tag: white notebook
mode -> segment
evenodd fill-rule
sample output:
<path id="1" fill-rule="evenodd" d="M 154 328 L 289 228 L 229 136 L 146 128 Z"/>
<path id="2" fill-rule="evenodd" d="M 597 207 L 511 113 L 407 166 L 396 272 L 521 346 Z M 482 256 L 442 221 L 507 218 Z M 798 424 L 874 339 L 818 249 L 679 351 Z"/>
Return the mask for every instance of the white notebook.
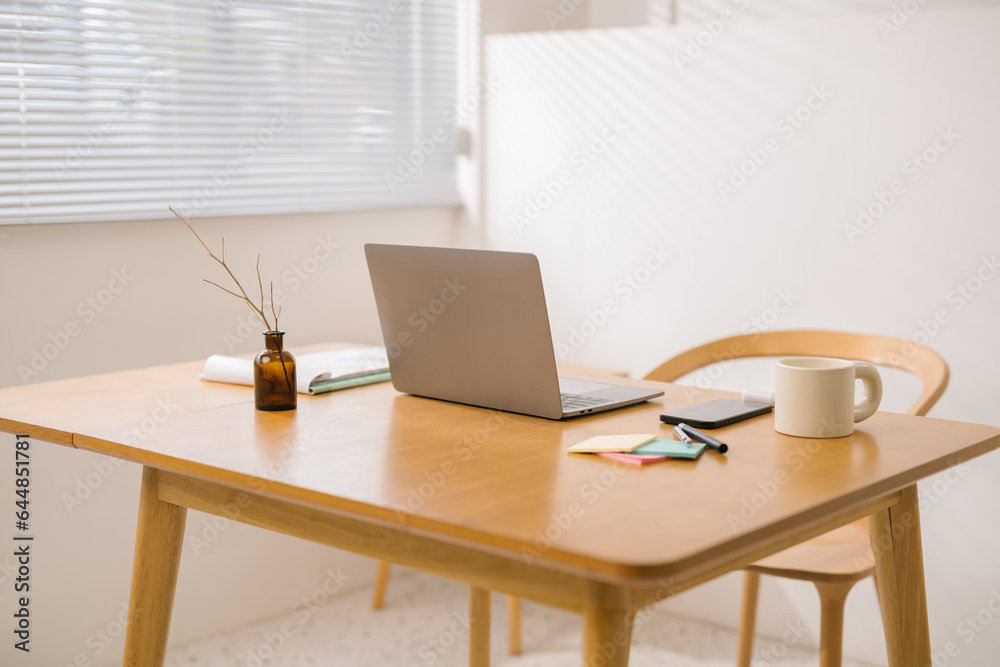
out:
<path id="1" fill-rule="evenodd" d="M 388 360 L 385 349 L 381 347 L 365 347 L 324 351 L 295 356 L 297 392 L 305 394 L 314 394 L 390 380 Z M 201 376 L 202 380 L 253 386 L 253 360 L 212 354 L 207 360 Z"/>

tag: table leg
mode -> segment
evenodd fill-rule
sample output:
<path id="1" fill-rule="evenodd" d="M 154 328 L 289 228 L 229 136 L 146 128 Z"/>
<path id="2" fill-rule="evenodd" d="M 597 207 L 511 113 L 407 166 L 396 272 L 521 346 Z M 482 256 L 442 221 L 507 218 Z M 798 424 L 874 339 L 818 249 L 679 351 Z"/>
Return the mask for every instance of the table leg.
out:
<path id="1" fill-rule="evenodd" d="M 627 667 L 630 647 L 634 612 L 631 608 L 629 591 L 624 587 L 596 582 L 589 582 L 584 615 L 584 644 L 583 649 L 584 667 Z"/>
<path id="2" fill-rule="evenodd" d="M 915 485 L 902 490 L 900 503 L 870 516 L 872 546 L 875 555 L 876 579 L 881 607 L 890 667 L 931 667 L 931 657 L 918 504 L 917 488 Z"/>
<path id="3" fill-rule="evenodd" d="M 124 667 L 162 667 L 164 660 L 182 546 L 187 508 L 159 501 L 156 469 L 146 466 L 143 470 L 136 541 L 125 643 Z"/>
<path id="4" fill-rule="evenodd" d="M 742 573 L 744 580 L 743 584 L 742 605 L 739 627 L 738 644 L 737 667 L 750 667 L 752 659 L 756 625 L 756 616 L 761 574 L 746 570 Z"/>
<path id="5" fill-rule="evenodd" d="M 508 629 L 508 641 L 509 653 L 516 655 L 522 654 L 522 600 L 516 596 L 506 595 L 507 605 Z"/>
<path id="6" fill-rule="evenodd" d="M 469 613 L 470 632 L 469 637 L 469 667 L 488 667 L 490 655 L 490 626 L 491 594 L 490 590 L 470 586 Z"/>

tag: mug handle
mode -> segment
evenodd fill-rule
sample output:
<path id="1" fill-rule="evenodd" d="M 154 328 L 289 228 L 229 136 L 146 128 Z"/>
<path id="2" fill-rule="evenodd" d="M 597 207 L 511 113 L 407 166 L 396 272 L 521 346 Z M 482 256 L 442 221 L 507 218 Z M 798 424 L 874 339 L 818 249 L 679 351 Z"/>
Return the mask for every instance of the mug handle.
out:
<path id="1" fill-rule="evenodd" d="M 861 402 L 855 405 L 854 414 L 854 421 L 859 422 L 871 417 L 880 405 L 883 390 L 882 379 L 876 367 L 868 362 L 855 361 L 855 377 L 863 382 L 864 389 Z"/>

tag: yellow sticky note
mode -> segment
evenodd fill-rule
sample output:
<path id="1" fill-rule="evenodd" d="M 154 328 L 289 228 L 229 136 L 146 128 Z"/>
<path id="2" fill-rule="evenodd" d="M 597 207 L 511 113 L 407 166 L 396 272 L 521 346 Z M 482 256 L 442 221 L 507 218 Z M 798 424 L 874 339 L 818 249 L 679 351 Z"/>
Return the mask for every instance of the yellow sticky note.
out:
<path id="1" fill-rule="evenodd" d="M 617 452 L 629 452 L 654 440 L 657 436 L 653 434 L 628 434 L 626 435 L 610 435 L 596 436 L 570 447 L 567 452 L 578 453 Z"/>

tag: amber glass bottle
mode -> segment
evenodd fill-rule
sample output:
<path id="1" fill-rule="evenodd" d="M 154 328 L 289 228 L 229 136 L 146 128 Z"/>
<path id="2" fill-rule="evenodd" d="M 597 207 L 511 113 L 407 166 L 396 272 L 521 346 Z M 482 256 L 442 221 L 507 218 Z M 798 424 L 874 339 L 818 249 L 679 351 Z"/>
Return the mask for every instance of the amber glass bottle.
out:
<path id="1" fill-rule="evenodd" d="M 297 400 L 295 360 L 292 354 L 283 348 L 283 331 L 264 331 L 266 348 L 257 355 L 254 361 L 254 389 L 256 410 L 274 411 L 295 409 Z"/>

